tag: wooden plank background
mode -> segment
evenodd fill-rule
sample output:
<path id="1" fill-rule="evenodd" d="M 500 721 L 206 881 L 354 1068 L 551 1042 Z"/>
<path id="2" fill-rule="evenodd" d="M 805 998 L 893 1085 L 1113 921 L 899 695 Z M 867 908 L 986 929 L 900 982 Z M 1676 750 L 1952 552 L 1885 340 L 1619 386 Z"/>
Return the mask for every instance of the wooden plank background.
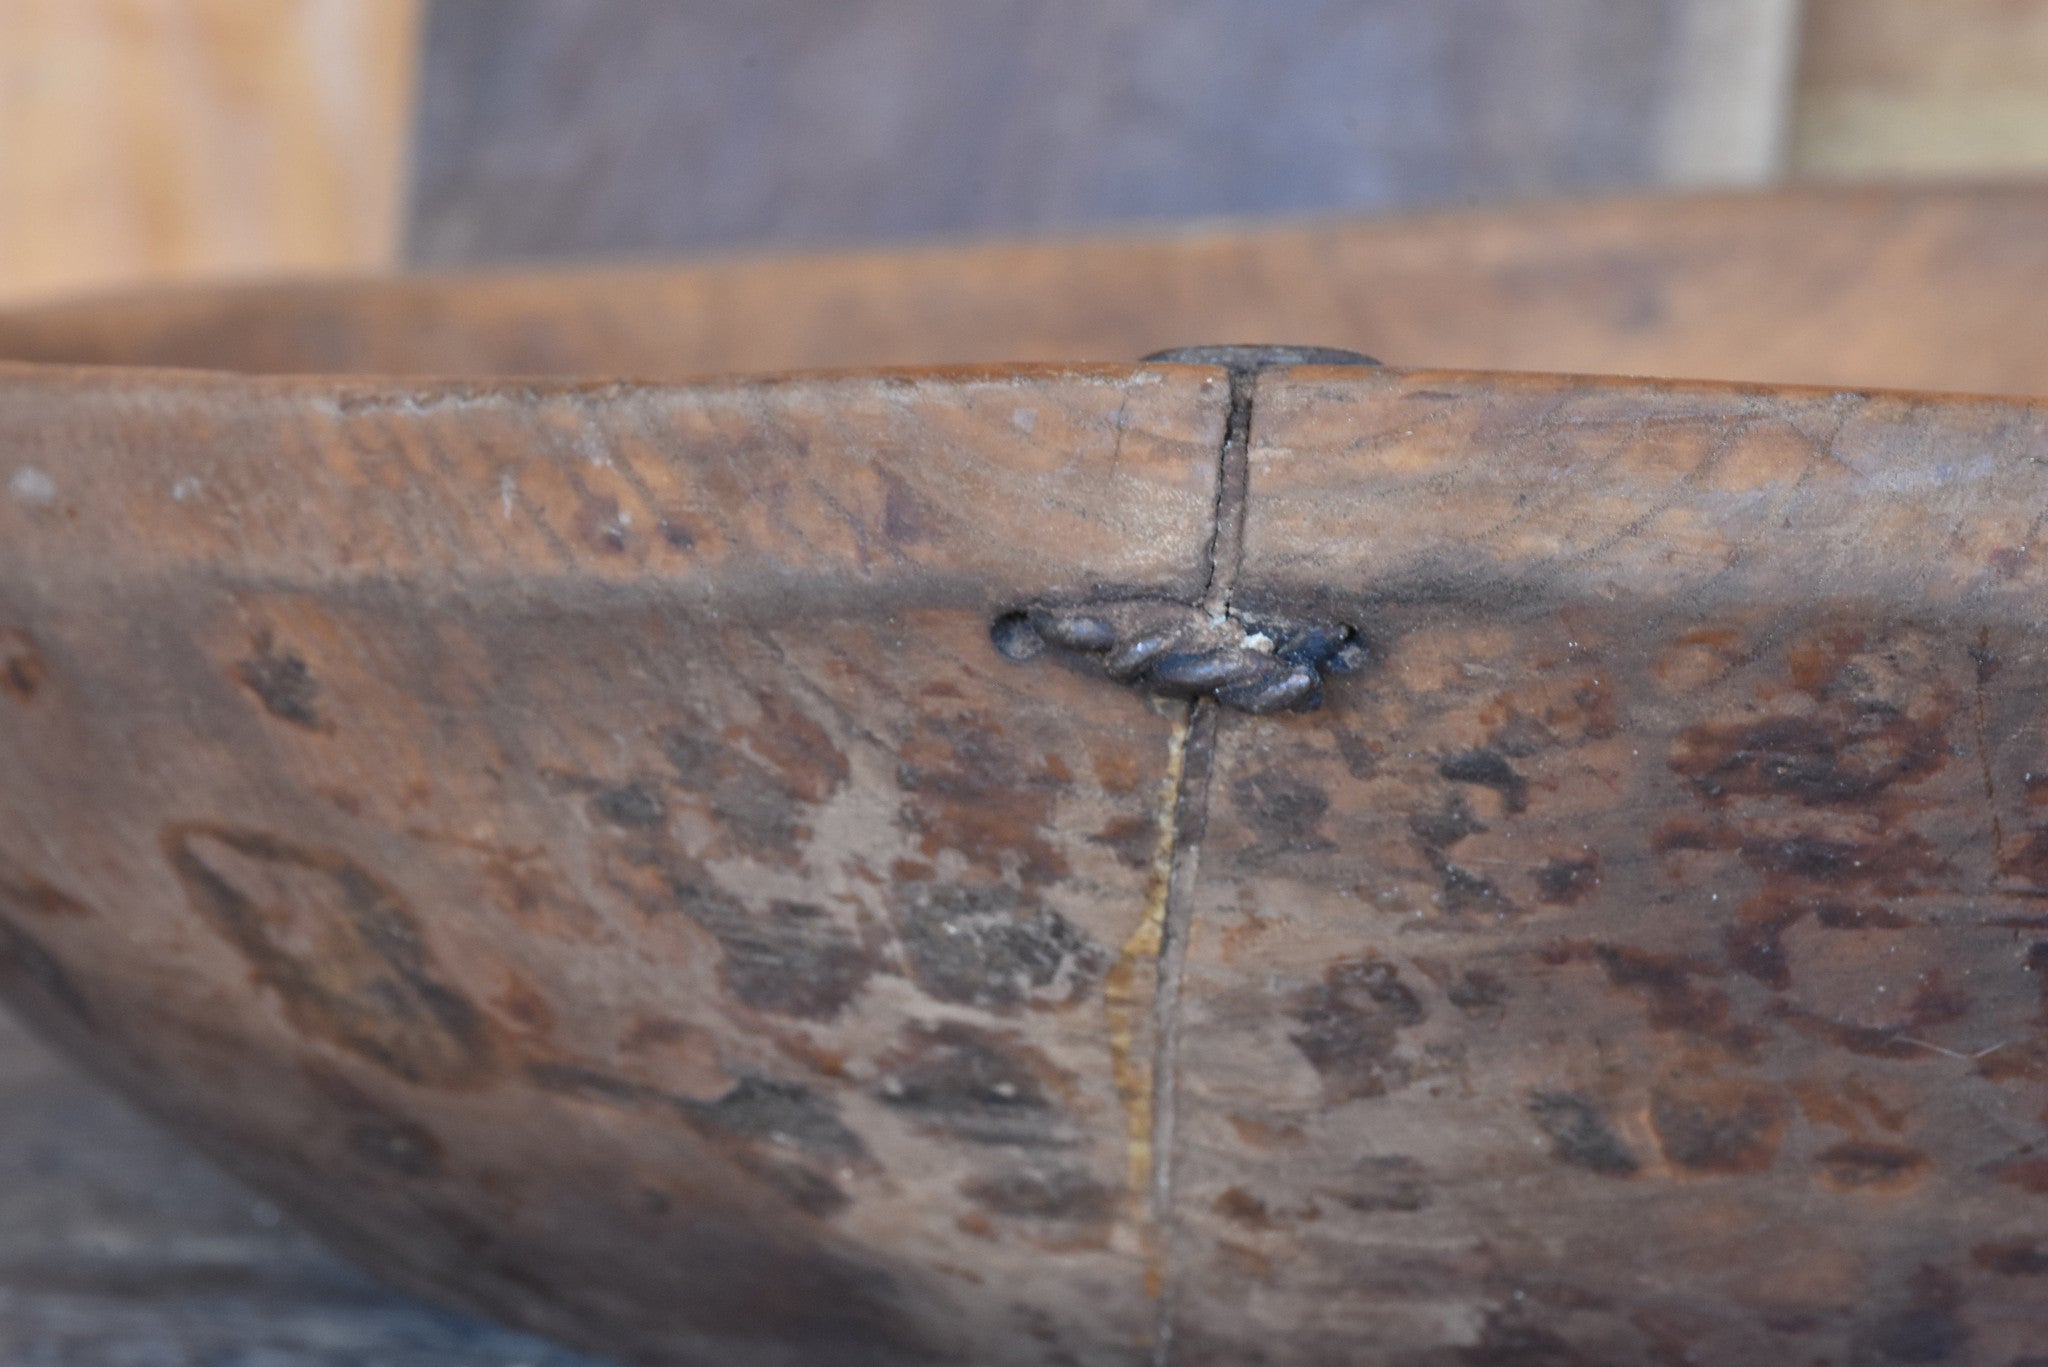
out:
<path id="1" fill-rule="evenodd" d="M 1336 5 L 1292 0 L 1004 0 L 969 8 L 912 0 L 0 0 L 0 301 L 193 277 L 380 270 L 405 263 L 1073 228 L 1101 221 L 1412 205 L 1582 191 L 1840 177 L 2025 174 L 2048 168 L 2048 0 L 1463 0 Z M 574 65 L 610 61 L 608 80 L 576 82 Z M 941 114 L 965 99 L 981 112 L 950 127 Z"/>
<path id="2" fill-rule="evenodd" d="M 1787 147 L 1789 175 L 1874 177 L 2037 174 L 2048 169 L 2048 3 L 2043 0 L 1807 0 L 1796 101 Z"/>
<path id="3" fill-rule="evenodd" d="M 0 0 L 0 302 L 166 280 L 748 246 L 1040 232 L 1223 215 L 1356 211 L 1570 193 L 1842 177 L 2030 174 L 2048 167 L 2048 0 L 988 0 L 198 0 Z M 308 1242 L 272 1211 L 0 1019 L 0 1364 L 504 1365 L 570 1367 L 571 1355 L 389 1296 Z"/>
<path id="4" fill-rule="evenodd" d="M 0 298 L 49 295 L 119 283 L 229 274 L 376 269 L 390 264 L 397 250 L 418 31 L 417 0 L 0 0 Z"/>

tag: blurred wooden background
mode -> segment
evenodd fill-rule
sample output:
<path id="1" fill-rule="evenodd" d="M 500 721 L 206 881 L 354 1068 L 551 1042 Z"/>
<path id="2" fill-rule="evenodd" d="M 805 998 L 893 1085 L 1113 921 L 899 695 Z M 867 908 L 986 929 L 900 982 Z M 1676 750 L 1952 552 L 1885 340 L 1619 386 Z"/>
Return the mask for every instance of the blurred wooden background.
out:
<path id="1" fill-rule="evenodd" d="M 159 280 L 590 255 L 1053 231 L 1224 215 L 1385 210 L 1532 196 L 1853 176 L 2027 174 L 2048 168 L 2048 0 L 992 0 L 966 7 L 939 0 L 0 0 L 0 301 Z"/>
<path id="2" fill-rule="evenodd" d="M 372 270 L 396 259 L 420 23 L 416 0 L 0 0 L 0 299 L 39 296 L 122 283 L 230 274 Z"/>
<path id="3" fill-rule="evenodd" d="M 2048 0 L 974 0 L 0 0 L 0 303 L 158 281 L 971 236 L 1078 232 L 1226 216 L 1370 213 L 1518 198 L 1855 177 L 2034 175 L 2048 171 Z M 569 1367 L 571 1355 L 385 1294 L 284 1226 L 274 1212 L 0 1020 L 0 1364 Z"/>

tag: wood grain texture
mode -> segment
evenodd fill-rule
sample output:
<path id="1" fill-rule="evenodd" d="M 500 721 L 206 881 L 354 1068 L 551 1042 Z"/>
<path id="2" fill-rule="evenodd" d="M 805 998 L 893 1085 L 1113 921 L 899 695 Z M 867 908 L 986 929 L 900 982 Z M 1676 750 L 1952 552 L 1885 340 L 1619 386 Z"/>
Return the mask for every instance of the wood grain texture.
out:
<path id="1" fill-rule="evenodd" d="M 2048 5 L 2036 0 L 1807 0 L 1792 121 L 1788 170 L 1794 176 L 1887 176 L 2020 173 L 2048 170 Z"/>
<path id="2" fill-rule="evenodd" d="M 0 989 L 43 1030 L 360 1260 L 451 1302 L 646 1363 L 1058 1363 L 1343 1361 L 1366 1341 L 1405 1367 L 1534 1362 L 2014 1360 L 2036 1332 L 2038 1120 L 2048 1076 L 2040 981 L 2048 844 L 2038 804 L 2048 417 L 2039 401 L 1459 372 L 1294 369 L 1252 385 L 1243 490 L 1219 485 L 1231 384 L 1206 366 L 1080 367 L 647 385 L 282 378 L 8 366 L 0 412 Z M 1186 605 L 1224 584 L 1235 621 L 1349 624 L 1368 656 L 1313 712 L 1252 718 L 1142 696 L 1054 658 L 1004 661 L 988 623 L 1018 606 L 1139 592 Z M 1233 505 L 1245 515 L 1234 575 L 1208 559 Z"/>
<path id="3" fill-rule="evenodd" d="M 47 452 L 31 477 L 12 465 L 4 513 L 6 843 L 0 861 L 0 979 L 37 1022 L 332 1240 L 401 1283 L 572 1341 L 678 1362 L 1004 1361 L 1143 1339 L 1143 1218 L 1128 1203 L 1150 1056 L 1149 961 L 1125 953 L 1146 922 L 1174 720 L 1078 675 L 1018 670 L 990 648 L 988 621 L 1020 598 L 1078 596 L 1107 581 L 1178 597 L 1199 591 L 1228 386 L 1217 371 L 1126 367 L 677 387 L 377 384 L 76 373 L 66 396 L 33 367 L 10 367 L 1 450 Z M 97 809 L 105 862 L 21 803 L 64 750 L 126 794 Z M 103 568 L 110 540 L 150 547 L 151 680 L 115 664 L 91 623 L 136 622 Z M 115 740 L 124 677 L 169 704 Z M 84 952 L 87 927 L 116 925 L 133 952 Z M 216 743 L 270 757 L 252 784 L 244 760 L 202 760 Z M 155 891 L 138 900 L 99 882 L 121 868 Z M 192 441 L 166 443 L 162 415 L 176 409 Z M 441 606 L 416 618 L 411 583 Z"/>
<path id="4" fill-rule="evenodd" d="M 390 264 L 403 180 L 417 20 L 416 0 L 0 0 L 0 297 L 21 298 L 137 281 L 208 276 L 377 269 Z"/>
<path id="5" fill-rule="evenodd" d="M 433 265 L 773 243 L 835 243 L 1063 229 L 1106 222 L 1418 204 L 1656 185 L 1760 181 L 1776 166 L 1790 46 L 1791 0 L 1591 0 L 1326 3 L 1322 0 L 1011 0 L 963 7 L 937 0 L 729 0 L 680 6 L 637 0 L 431 0 L 413 184 L 410 260 Z"/>
<path id="6" fill-rule="evenodd" d="M 2048 191 L 1989 187 L 1951 190 L 1833 189 L 1637 200 L 1404 219 L 840 255 L 716 260 L 677 268 L 147 294 L 0 317 L 0 354 L 27 359 L 305 371 L 675 377 L 816 367 L 1137 357 L 1167 346 L 1229 338 L 1343 345 L 1399 363 L 2048 394 L 2048 315 L 2033 302 L 2048 280 Z"/>
<path id="7" fill-rule="evenodd" d="M 1369 1342 L 1377 1360 L 1402 1364 L 2020 1360 L 2039 1343 L 2037 1146 L 2044 1089 L 2040 813 L 2032 782 L 2042 760 L 2039 513 L 2048 416 L 2040 404 L 1437 373 L 1294 372 L 1261 378 L 1254 411 L 1246 549 L 1234 610 L 1354 623 L 1378 660 L 1306 718 L 1222 717 L 1183 997 L 1175 1168 L 1174 1341 L 1189 1361 L 1335 1362 Z"/>

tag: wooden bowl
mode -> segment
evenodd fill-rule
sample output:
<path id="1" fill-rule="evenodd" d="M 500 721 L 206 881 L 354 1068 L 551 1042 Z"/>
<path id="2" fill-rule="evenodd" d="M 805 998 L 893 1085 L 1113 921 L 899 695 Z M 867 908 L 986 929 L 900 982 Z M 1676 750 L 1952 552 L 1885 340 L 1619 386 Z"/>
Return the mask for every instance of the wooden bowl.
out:
<path id="1" fill-rule="evenodd" d="M 1866 385 L 2048 393 L 2048 194 L 1998 188 L 1641 202 L 1424 221 L 574 275 L 219 289 L 46 308 L 1 319 L 0 588 L 0 990 L 49 1037 L 394 1283 L 640 1363 L 2011 1362 L 2042 1342 L 2048 1254 L 2046 555 L 2048 411 L 2030 400 L 1884 392 Z M 1367 348 L 1400 366 L 1137 364 L 1155 346 L 1250 337 Z M 968 367 L 686 381 L 688 374 L 937 362 Z M 1644 371 L 1714 382 L 1490 373 L 1472 367 Z"/>

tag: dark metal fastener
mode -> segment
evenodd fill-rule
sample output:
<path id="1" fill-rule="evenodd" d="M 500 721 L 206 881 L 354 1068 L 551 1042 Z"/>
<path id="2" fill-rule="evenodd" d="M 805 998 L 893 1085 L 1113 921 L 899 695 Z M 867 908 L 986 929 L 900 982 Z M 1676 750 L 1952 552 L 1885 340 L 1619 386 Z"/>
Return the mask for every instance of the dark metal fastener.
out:
<path id="1" fill-rule="evenodd" d="M 1055 650 L 1080 667 L 1148 693 L 1180 697 L 1211 697 L 1222 706 L 1253 714 L 1313 709 L 1321 703 L 1323 675 L 1354 672 L 1368 662 L 1369 652 L 1349 625 L 1251 621 L 1229 613 L 1214 615 L 1192 605 L 1162 598 L 1134 597 L 1065 605 L 1038 605 L 1003 614 L 991 625 L 991 642 L 1007 659 L 1023 663 Z"/>
<path id="2" fill-rule="evenodd" d="M 1240 538 L 1253 377 L 1265 369 L 1290 366 L 1376 366 L 1380 363 L 1358 352 L 1328 347 L 1260 344 L 1191 346 L 1160 351 L 1143 358 L 1145 363 L 1206 365 L 1226 368 L 1231 373 L 1232 407 L 1227 427 L 1210 586 L 1201 605 L 1143 596 L 1104 599 L 1076 605 L 1036 605 L 1000 615 L 991 625 L 991 643 L 1008 659 L 1021 663 L 1055 649 L 1074 663 L 1116 681 L 1156 695 L 1211 698 L 1226 708 L 1257 714 L 1319 707 L 1324 673 L 1346 673 L 1361 667 L 1369 656 L 1350 625 L 1251 621 L 1228 610 L 1230 574 L 1218 569 L 1235 558 Z M 1225 505 L 1237 507 L 1235 527 L 1225 525 Z"/>

